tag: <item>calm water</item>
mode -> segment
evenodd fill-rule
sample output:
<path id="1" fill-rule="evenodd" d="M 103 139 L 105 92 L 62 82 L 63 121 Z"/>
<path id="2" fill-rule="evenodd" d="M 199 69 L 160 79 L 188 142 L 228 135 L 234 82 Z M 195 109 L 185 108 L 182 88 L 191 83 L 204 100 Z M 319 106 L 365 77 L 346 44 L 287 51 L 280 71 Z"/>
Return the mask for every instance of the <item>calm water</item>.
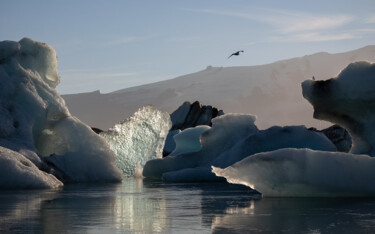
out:
<path id="1" fill-rule="evenodd" d="M 140 180 L 129 178 L 124 180 L 122 184 L 88 185 L 70 185 L 58 190 L 0 191 L 0 233 L 261 233 L 375 233 L 375 199 L 359 199 L 263 198 L 245 187 L 221 183 L 191 184 L 175 184 Z"/>

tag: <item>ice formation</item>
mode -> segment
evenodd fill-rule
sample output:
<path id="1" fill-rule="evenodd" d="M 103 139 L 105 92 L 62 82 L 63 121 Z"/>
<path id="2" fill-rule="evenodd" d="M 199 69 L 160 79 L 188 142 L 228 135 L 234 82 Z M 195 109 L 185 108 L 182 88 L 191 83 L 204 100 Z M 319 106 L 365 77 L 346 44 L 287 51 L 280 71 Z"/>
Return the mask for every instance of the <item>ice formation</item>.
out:
<path id="1" fill-rule="evenodd" d="M 201 141 L 202 149 L 198 152 L 182 154 L 171 157 L 166 157 L 162 159 L 157 159 L 151 160 L 146 163 L 143 172 L 143 176 L 151 178 L 161 178 L 164 173 L 171 171 L 182 170 L 180 169 L 199 167 L 197 166 L 208 164 L 221 153 L 229 148 L 238 141 L 258 130 L 254 123 L 255 117 L 251 115 L 239 114 L 232 114 L 230 115 L 223 115 L 212 120 L 212 127 L 204 132 L 201 137 Z"/>
<path id="2" fill-rule="evenodd" d="M 143 173 L 146 177 L 161 178 L 165 181 L 212 181 L 223 180 L 211 172 L 211 165 L 218 167 L 223 168 L 231 165 L 244 158 L 259 152 L 271 151 L 276 149 L 293 147 L 298 148 L 307 148 L 331 151 L 336 151 L 335 147 L 323 134 L 308 130 L 304 126 L 274 127 L 264 130 L 258 130 L 254 123 L 255 117 L 248 115 L 227 114 L 227 115 L 213 119 L 213 127 L 203 126 L 187 129 L 175 136 L 176 142 L 176 150 L 169 156 L 163 159 L 153 160 L 147 163 Z M 179 145 L 183 146 L 186 151 L 179 152 Z M 202 150 L 198 150 L 201 146 Z"/>
<path id="3" fill-rule="evenodd" d="M 213 167 L 213 172 L 218 176 L 224 176 L 230 183 L 244 184 L 261 192 L 263 196 L 268 197 L 276 196 L 283 197 L 304 197 L 371 196 L 375 196 L 375 187 L 373 183 L 375 176 L 374 170 L 375 166 L 375 159 L 367 155 L 359 155 L 337 152 L 314 151 L 309 149 L 294 149 L 288 148 L 270 152 L 260 153 L 247 158 L 231 166 L 224 169 Z"/>
<path id="4" fill-rule="evenodd" d="M 95 134 L 90 128 L 77 119 L 71 116 L 63 100 L 55 89 L 59 82 L 59 76 L 57 72 L 57 62 L 55 50 L 46 44 L 24 38 L 18 42 L 4 41 L 0 42 L 0 146 L 10 149 L 2 151 L 1 155 L 2 165 L 29 165 L 25 167 L 19 167 L 7 176 L 17 178 L 30 172 L 35 175 L 45 175 L 40 170 L 49 171 L 49 167 L 43 161 L 48 161 L 64 173 L 70 181 L 82 182 L 87 181 L 121 181 L 121 173 L 115 165 L 115 156 L 103 139 Z M 30 183 L 26 185 L 26 178 L 24 183 L 20 180 L 9 183 L 2 181 L 1 187 L 55 187 L 61 185 L 59 181 L 50 179 L 48 183 L 44 183 L 36 179 L 34 184 Z M 36 167 L 30 165 L 27 159 Z"/>
<path id="5" fill-rule="evenodd" d="M 202 149 L 201 140 L 201 135 L 210 128 L 210 127 L 206 125 L 203 125 L 192 128 L 188 128 L 181 132 L 175 135 L 174 136 L 173 138 L 176 145 L 174 150 L 171 152 L 170 156 L 174 156 L 187 153 L 191 153 L 200 151 Z"/>
<path id="6" fill-rule="evenodd" d="M 149 160 L 157 158 L 162 158 L 162 154 L 164 143 L 170 128 L 171 128 L 171 122 L 169 114 L 166 112 L 161 111 L 152 106 L 147 106 L 139 109 L 133 116 L 109 129 L 108 131 L 101 132 L 100 134 L 106 141 L 117 157 L 117 166 L 125 175 L 134 175 L 137 165 L 141 167 Z"/>
<path id="7" fill-rule="evenodd" d="M 304 149 L 285 149 L 260 153 L 244 159 L 231 166 L 224 169 L 213 167 L 213 171 L 216 175 L 224 177 L 230 182 L 244 184 L 256 189 L 265 196 L 375 196 L 375 187 L 373 182 L 375 178 L 375 159 L 369 155 L 374 155 L 375 138 L 374 133 L 375 65 L 367 62 L 357 62 L 349 65 L 335 78 L 324 81 L 306 81 L 302 83 L 303 95 L 314 107 L 314 118 L 327 120 L 340 125 L 347 129 L 353 138 L 353 146 L 350 153 L 327 152 Z"/>
<path id="8" fill-rule="evenodd" d="M 23 155 L 15 151 L 0 146 L 0 163 L 1 167 L 0 174 L 0 188 L 56 188 L 62 186 L 62 182 L 59 181 L 56 177 L 41 170 L 36 166 L 33 162 Z"/>
<path id="9" fill-rule="evenodd" d="M 366 154 L 375 155 L 375 68 L 375 64 L 364 62 L 355 62 L 346 67 L 337 77 L 324 81 L 315 81 L 309 80 L 302 83 L 303 95 L 314 107 L 314 118 L 325 120 L 338 124 L 348 130 L 352 138 L 353 144 L 350 153 L 361 154 Z"/>
<path id="10" fill-rule="evenodd" d="M 176 145 L 174 138 L 174 136 L 181 132 L 182 131 L 178 129 L 176 130 L 170 130 L 166 138 L 163 150 L 163 156 L 169 155 L 174 149 L 175 149 Z"/>
<path id="11" fill-rule="evenodd" d="M 223 168 L 230 166 L 244 158 L 260 152 L 266 152 L 284 148 L 308 148 L 317 150 L 332 151 L 336 151 L 336 147 L 321 133 L 314 132 L 307 129 L 303 126 L 287 126 L 285 127 L 275 126 L 268 129 L 255 132 L 240 140 L 223 152 L 210 162 L 195 168 L 190 168 L 182 170 L 168 172 L 163 174 L 163 180 L 168 181 L 212 181 L 223 180 L 210 171 L 212 166 Z"/>

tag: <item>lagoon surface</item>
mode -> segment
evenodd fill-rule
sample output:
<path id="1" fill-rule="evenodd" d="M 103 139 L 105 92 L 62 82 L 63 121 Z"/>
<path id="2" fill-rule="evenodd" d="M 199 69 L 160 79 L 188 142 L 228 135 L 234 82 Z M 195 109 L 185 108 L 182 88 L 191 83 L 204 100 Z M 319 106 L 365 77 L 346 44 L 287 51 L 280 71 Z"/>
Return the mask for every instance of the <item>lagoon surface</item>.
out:
<path id="1" fill-rule="evenodd" d="M 0 233 L 263 233 L 369 233 L 375 231 L 375 199 L 350 198 L 262 198 L 259 194 L 244 186 L 221 183 L 189 183 L 179 184 L 130 178 L 125 178 L 121 184 L 90 184 L 68 185 L 58 190 L 9 190 L 0 192 Z"/>

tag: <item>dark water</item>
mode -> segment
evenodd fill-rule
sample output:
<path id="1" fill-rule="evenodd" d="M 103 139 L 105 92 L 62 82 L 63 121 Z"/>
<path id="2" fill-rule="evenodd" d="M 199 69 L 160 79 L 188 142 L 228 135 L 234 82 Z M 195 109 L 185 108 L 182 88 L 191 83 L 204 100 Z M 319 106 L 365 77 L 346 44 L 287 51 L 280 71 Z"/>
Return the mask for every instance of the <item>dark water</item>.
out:
<path id="1" fill-rule="evenodd" d="M 176 184 L 139 180 L 130 178 L 124 180 L 122 184 L 82 185 L 70 185 L 58 190 L 0 191 L 0 233 L 375 233 L 375 199 L 359 199 L 275 198 L 263 198 L 246 187 L 221 183 L 201 184 Z"/>

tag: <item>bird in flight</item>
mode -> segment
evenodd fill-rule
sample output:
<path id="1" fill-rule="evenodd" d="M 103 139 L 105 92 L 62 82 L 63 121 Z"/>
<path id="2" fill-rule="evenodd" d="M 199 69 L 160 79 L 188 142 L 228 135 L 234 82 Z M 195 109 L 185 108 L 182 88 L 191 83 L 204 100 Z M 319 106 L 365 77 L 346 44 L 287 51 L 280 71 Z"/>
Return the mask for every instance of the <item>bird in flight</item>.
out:
<path id="1" fill-rule="evenodd" d="M 231 56 L 235 55 L 236 56 L 240 55 L 241 52 L 245 52 L 243 50 L 239 50 L 241 51 L 238 51 L 234 53 L 231 54 L 228 58 L 228 60 Z"/>

